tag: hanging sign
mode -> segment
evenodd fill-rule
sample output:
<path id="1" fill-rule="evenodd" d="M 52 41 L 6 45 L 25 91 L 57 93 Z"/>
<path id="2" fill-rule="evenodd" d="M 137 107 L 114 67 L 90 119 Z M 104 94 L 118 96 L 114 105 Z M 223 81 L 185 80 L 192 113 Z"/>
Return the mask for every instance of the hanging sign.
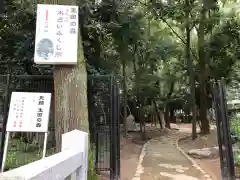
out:
<path id="1" fill-rule="evenodd" d="M 39 4 L 37 6 L 36 35 L 35 33 L 35 45 L 34 62 L 37 64 L 76 64 L 77 62 L 78 35 L 78 6 L 55 5 Z"/>
<path id="2" fill-rule="evenodd" d="M 9 112 L 6 131 L 11 132 L 47 132 L 48 130 L 49 115 L 50 109 L 51 97 L 51 93 L 40 93 L 20 92 L 12 92 L 12 93 Z"/>

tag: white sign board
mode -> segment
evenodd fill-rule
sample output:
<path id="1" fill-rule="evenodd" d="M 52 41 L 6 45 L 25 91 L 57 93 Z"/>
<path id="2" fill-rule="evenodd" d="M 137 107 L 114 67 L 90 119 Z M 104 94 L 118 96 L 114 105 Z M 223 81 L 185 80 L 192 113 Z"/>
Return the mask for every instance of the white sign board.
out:
<path id="1" fill-rule="evenodd" d="M 47 132 L 48 130 L 49 115 L 50 109 L 51 97 L 51 93 L 40 93 L 20 92 L 12 92 L 12 93 L 8 118 L 6 131 L 11 132 Z"/>
<path id="2" fill-rule="evenodd" d="M 36 35 L 35 33 L 35 45 L 34 62 L 37 64 L 76 64 L 77 62 L 78 33 L 78 6 L 55 5 L 39 4 L 37 6 Z"/>

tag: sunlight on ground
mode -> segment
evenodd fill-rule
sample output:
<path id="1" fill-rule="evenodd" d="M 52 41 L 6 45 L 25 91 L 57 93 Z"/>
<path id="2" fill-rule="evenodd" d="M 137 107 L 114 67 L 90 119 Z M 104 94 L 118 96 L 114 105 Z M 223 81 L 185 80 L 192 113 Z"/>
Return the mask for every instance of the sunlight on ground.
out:
<path id="1" fill-rule="evenodd" d="M 163 167 L 169 169 L 175 169 L 176 172 L 183 173 L 190 168 L 186 167 L 181 166 L 183 165 L 178 165 L 164 164 L 158 164 L 158 166 Z"/>
<path id="2" fill-rule="evenodd" d="M 171 178 L 174 180 L 184 180 L 182 179 L 187 180 L 199 180 L 197 178 L 190 176 L 189 176 L 182 174 L 176 174 L 176 175 L 165 172 L 164 172 L 159 173 L 163 176 Z"/>

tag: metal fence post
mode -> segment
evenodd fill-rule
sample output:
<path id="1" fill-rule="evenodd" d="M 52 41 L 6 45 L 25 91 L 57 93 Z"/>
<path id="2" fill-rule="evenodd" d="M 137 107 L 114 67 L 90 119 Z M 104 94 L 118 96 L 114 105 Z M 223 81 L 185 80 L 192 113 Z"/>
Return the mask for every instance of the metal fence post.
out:
<path id="1" fill-rule="evenodd" d="M 218 86 L 216 82 L 214 82 L 213 85 L 213 99 L 215 107 L 216 117 L 217 134 L 218 138 L 219 151 L 220 161 L 221 173 L 222 177 L 225 177 L 224 168 L 224 163 L 225 165 L 223 157 L 224 156 L 222 148 L 223 146 L 222 137 L 222 133 L 221 128 L 222 130 L 222 126 L 221 122 L 222 123 L 220 119 L 219 102 Z"/>
<path id="2" fill-rule="evenodd" d="M 113 114 L 114 116 L 113 99 L 114 94 L 113 87 L 113 81 L 112 76 L 108 77 L 110 78 L 109 83 L 110 81 L 109 86 L 109 99 L 110 105 L 109 109 L 110 113 L 110 120 L 109 118 L 110 122 L 110 168 L 111 166 L 110 171 L 110 180 L 114 180 L 115 172 L 114 154 L 114 125 L 113 120 L 114 122 L 114 118 Z"/>
<path id="3" fill-rule="evenodd" d="M 5 90 L 4 107 L 4 114 L 2 127 L 1 134 L 1 147 L 0 162 L 2 166 L 3 155 L 4 151 L 5 137 L 6 133 L 6 129 L 8 114 L 9 104 L 11 93 L 10 87 L 11 83 L 11 76 L 13 75 L 8 74 L 7 77 L 7 81 Z"/>
<path id="4" fill-rule="evenodd" d="M 229 177 L 230 178 L 234 179 L 235 175 L 235 170 L 233 156 L 232 143 L 230 135 L 230 130 L 228 118 L 227 113 L 227 108 L 225 96 L 225 86 L 223 78 L 221 81 L 219 81 L 220 100 L 220 104 L 221 112 L 220 110 L 223 126 L 223 136 L 225 143 L 225 147 L 227 158 L 228 169 Z"/>
<path id="5" fill-rule="evenodd" d="M 120 156 L 119 158 L 120 152 L 120 139 L 119 124 L 119 109 L 118 111 L 119 106 L 118 95 L 118 91 L 117 84 L 115 79 L 114 77 L 113 86 L 113 120 L 113 126 L 114 134 L 113 132 L 114 138 L 114 155 L 113 153 L 114 159 L 114 180 L 119 180 L 120 178 Z"/>
<path id="6" fill-rule="evenodd" d="M 119 88 L 117 83 L 115 87 L 116 91 L 116 103 L 115 101 L 116 105 L 115 104 L 116 108 L 116 132 L 117 130 L 116 137 L 116 141 L 117 143 L 116 148 L 117 154 L 116 152 L 117 158 L 117 163 L 116 161 L 117 165 L 117 172 L 118 180 L 120 180 L 120 103 Z"/>

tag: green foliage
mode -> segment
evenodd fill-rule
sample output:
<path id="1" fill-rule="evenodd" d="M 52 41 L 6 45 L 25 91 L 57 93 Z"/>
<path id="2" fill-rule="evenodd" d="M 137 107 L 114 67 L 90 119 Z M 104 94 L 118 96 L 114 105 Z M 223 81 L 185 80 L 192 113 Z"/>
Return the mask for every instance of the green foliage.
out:
<path id="1" fill-rule="evenodd" d="M 236 137 L 237 135 L 237 138 L 240 138 L 240 117 L 236 115 L 232 117 L 230 121 L 230 127 L 231 131 L 235 134 Z M 240 154 L 239 149 L 238 151 L 234 153 L 234 163 L 238 165 L 240 164 Z"/>
<path id="2" fill-rule="evenodd" d="M 100 75 L 105 74 L 114 74 L 122 79 L 122 65 L 126 66 L 127 91 L 135 100 L 140 96 L 142 105 L 145 106 L 144 110 L 148 111 L 148 106 L 152 105 L 152 100 L 156 101 L 159 106 L 164 107 L 167 103 L 174 104 L 178 104 L 174 107 L 179 107 L 180 102 L 187 108 L 188 101 L 190 94 L 188 93 L 189 81 L 185 56 L 186 35 L 185 28 L 186 23 L 190 22 L 191 36 L 191 45 L 190 49 L 196 84 L 198 84 L 200 79 L 199 77 L 206 76 L 206 82 L 202 84 L 207 84 L 210 79 L 219 79 L 223 76 L 230 84 L 233 80 L 240 81 L 239 54 L 240 45 L 239 37 L 240 23 L 236 8 L 232 8 L 234 5 L 234 1 L 203 1 L 201 0 L 191 1 L 187 8 L 185 0 L 171 1 L 154 0 L 150 1 L 114 1 L 104 0 L 97 3 L 93 1 L 77 1 L 80 9 L 79 19 L 88 74 Z M 33 62 L 35 31 L 36 2 L 28 1 L 18 2 L 20 1 L 10 0 L 7 6 L 7 16 L 0 19 L 0 31 L 1 35 L 0 40 L 0 60 L 1 64 L 0 71 L 3 74 L 7 73 L 8 69 L 12 69 L 12 73 L 17 74 L 52 74 L 52 66 L 35 65 Z M 204 98 L 200 93 L 200 86 L 196 86 L 196 103 L 200 106 L 199 99 Z M 198 45 L 200 34 L 204 42 L 203 53 L 199 53 L 200 49 Z M 186 19 L 185 14 L 187 9 L 190 9 L 190 17 Z M 204 27 L 201 34 L 200 25 L 202 23 Z M 204 58 L 199 58 L 199 54 L 204 54 Z M 202 19 L 201 14 L 204 10 L 204 18 Z M 210 88 L 204 87 L 208 93 Z"/>
<path id="3" fill-rule="evenodd" d="M 184 59 L 184 26 L 185 22 L 184 11 L 185 2 L 183 0 L 179 1 L 164 2 L 155 0 L 145 4 L 141 2 L 129 1 L 114 2 L 105 0 L 97 4 L 90 1 L 86 1 L 80 3 L 80 22 L 85 55 L 87 60 L 87 65 L 88 73 L 97 75 L 113 73 L 119 75 L 121 68 L 121 60 L 125 60 L 128 67 L 132 67 L 132 58 L 136 59 L 137 71 L 129 70 L 133 77 L 129 77 L 131 93 L 136 92 L 136 74 L 138 74 L 140 90 L 144 95 L 161 98 L 168 94 L 169 86 L 173 80 L 176 85 L 173 93 L 178 94 L 179 89 L 187 86 L 186 67 Z M 37 66 L 32 63 L 34 42 L 36 4 L 25 1 L 20 4 L 16 1 L 8 1 L 8 11 L 7 18 L 2 18 L 0 22 L 0 28 L 1 36 L 0 41 L 3 46 L 0 47 L 1 57 L 1 63 L 9 65 L 14 68 L 14 73 L 21 74 L 42 74 L 51 73 L 53 67 L 49 66 Z M 205 46 L 209 53 L 209 63 L 210 77 L 215 78 L 224 77 L 230 80 L 237 74 L 232 70 L 238 58 L 238 21 L 231 21 L 227 23 L 220 22 L 220 18 L 225 14 L 219 11 L 222 7 L 213 3 L 205 5 L 211 12 L 205 23 L 207 37 Z M 192 30 L 198 26 L 199 22 L 200 1 L 196 1 L 191 5 L 191 24 Z M 193 57 L 196 57 L 196 34 L 192 31 L 192 49 Z M 155 85 L 157 80 L 161 80 L 159 86 Z M 3 68 L 2 72 L 5 73 L 7 68 Z M 198 74 L 198 65 L 195 68 Z M 144 90 L 148 88 L 149 92 Z"/>
<path id="4" fill-rule="evenodd" d="M 240 137 L 240 117 L 239 117 L 236 115 L 232 117 L 230 121 L 230 127 L 231 131 L 233 131 L 237 137 Z"/>
<path id="5" fill-rule="evenodd" d="M 97 174 L 96 175 L 96 170 L 94 168 L 94 159 L 93 154 L 91 150 L 92 149 L 89 149 L 88 154 L 88 180 L 98 180 L 99 178 Z"/>
<path id="6" fill-rule="evenodd" d="M 13 169 L 41 159 L 42 157 L 42 148 L 40 148 L 36 145 L 30 144 L 28 144 L 23 141 L 19 139 L 10 139 L 8 147 L 8 152 L 7 156 L 5 169 Z M 49 156 L 55 153 L 54 149 L 48 149 L 47 152 L 46 156 Z"/>
<path id="7" fill-rule="evenodd" d="M 236 153 L 235 157 L 234 158 L 234 163 L 239 165 L 240 163 L 240 153 Z"/>
<path id="8" fill-rule="evenodd" d="M 223 77 L 229 81 L 231 81 L 232 77 L 236 76 L 235 71 L 232 71 L 232 70 L 240 56 L 239 45 L 240 47 L 240 36 L 239 32 L 240 28 L 239 23 L 233 20 L 228 22 L 220 24 L 220 28 L 215 29 L 207 45 L 209 47 L 209 51 L 210 57 L 209 66 L 211 69 L 211 76 L 216 79 L 220 79 L 218 78 Z"/>

